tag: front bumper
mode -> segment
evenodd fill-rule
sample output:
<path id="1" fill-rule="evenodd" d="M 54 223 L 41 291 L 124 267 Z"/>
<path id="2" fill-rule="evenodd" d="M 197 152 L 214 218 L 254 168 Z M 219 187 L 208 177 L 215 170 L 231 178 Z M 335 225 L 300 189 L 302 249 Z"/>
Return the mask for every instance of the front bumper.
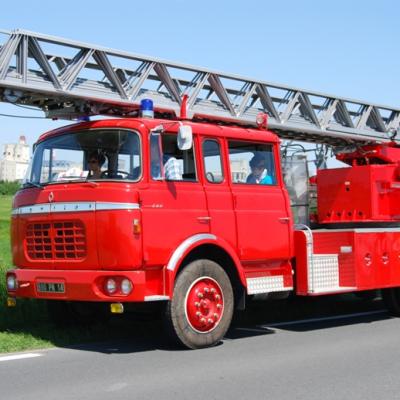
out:
<path id="1" fill-rule="evenodd" d="M 15 298 L 19 297 L 23 298 L 52 299 L 74 301 L 131 302 L 139 302 L 161 300 L 167 300 L 170 298 L 164 294 L 164 275 L 162 270 L 152 271 L 94 271 L 48 270 L 18 269 L 14 269 L 7 272 L 7 276 L 11 274 L 15 274 L 17 281 L 17 290 L 8 290 L 8 295 Z M 105 280 L 108 278 L 120 279 L 127 278 L 133 283 L 133 289 L 129 295 L 116 294 L 110 295 L 105 289 Z M 63 288 L 63 291 L 42 291 L 43 283 L 47 287 L 52 287 Z"/>

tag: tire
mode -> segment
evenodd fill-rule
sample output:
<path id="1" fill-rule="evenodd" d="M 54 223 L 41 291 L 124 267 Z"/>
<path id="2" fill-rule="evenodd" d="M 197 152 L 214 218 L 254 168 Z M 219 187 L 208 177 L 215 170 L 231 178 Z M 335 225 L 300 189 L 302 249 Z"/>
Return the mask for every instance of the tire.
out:
<path id="1" fill-rule="evenodd" d="M 234 305 L 234 299 L 232 286 L 227 273 L 216 263 L 206 259 L 190 262 L 179 274 L 175 283 L 172 300 L 168 302 L 165 315 L 166 326 L 169 334 L 172 339 L 190 349 L 196 349 L 214 346 L 221 341 L 228 329 L 232 320 Z"/>
<path id="2" fill-rule="evenodd" d="M 382 289 L 382 298 L 385 305 L 390 314 L 391 314 L 398 317 L 400 316 L 400 288 L 396 287 L 394 288 Z"/>

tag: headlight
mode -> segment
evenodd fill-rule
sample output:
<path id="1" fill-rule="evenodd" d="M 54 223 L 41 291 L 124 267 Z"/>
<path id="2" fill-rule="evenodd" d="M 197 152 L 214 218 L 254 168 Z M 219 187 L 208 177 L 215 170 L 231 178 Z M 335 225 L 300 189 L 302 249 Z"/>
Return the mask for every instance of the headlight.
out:
<path id="1" fill-rule="evenodd" d="M 109 294 L 112 294 L 116 292 L 117 288 L 117 284 L 115 280 L 111 278 L 108 278 L 106 282 L 106 289 Z"/>
<path id="2" fill-rule="evenodd" d="M 121 283 L 121 292 L 125 295 L 127 295 L 131 293 L 133 287 L 132 282 L 128 279 L 123 279 Z"/>
<path id="3" fill-rule="evenodd" d="M 7 289 L 10 291 L 15 291 L 17 288 L 17 280 L 15 275 L 8 275 L 7 278 Z"/>

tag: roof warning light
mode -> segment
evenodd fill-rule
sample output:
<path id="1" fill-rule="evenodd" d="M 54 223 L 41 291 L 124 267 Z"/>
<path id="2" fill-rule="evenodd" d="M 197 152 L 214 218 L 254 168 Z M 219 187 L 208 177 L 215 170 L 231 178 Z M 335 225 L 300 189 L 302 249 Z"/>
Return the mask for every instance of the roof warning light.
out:
<path id="1" fill-rule="evenodd" d="M 150 99 L 142 99 L 140 103 L 140 109 L 142 117 L 153 118 L 154 118 L 154 116 L 153 101 Z"/>

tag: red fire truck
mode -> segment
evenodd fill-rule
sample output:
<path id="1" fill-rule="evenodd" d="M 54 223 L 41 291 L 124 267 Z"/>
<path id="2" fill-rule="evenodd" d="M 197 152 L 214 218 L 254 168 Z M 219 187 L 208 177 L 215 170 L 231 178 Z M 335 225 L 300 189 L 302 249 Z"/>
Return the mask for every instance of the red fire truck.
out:
<path id="1" fill-rule="evenodd" d="M 0 95 L 2 101 L 41 108 L 49 118 L 84 119 L 84 121 L 45 133 L 38 139 L 25 183 L 13 200 L 11 232 L 14 268 L 6 274 L 10 307 L 19 298 L 45 299 L 53 311 L 60 305 L 68 304 L 78 312 L 81 305 L 110 304 L 111 312 L 122 312 L 134 303 L 163 302 L 168 330 L 179 342 L 192 349 L 214 345 L 221 340 L 229 327 L 235 308 L 244 308 L 246 296 L 262 294 L 314 296 L 381 289 L 384 301 L 392 314 L 400 314 L 400 148 L 396 140 L 400 119 L 400 109 L 215 72 L 25 31 L 3 32 L 5 38 L 0 53 Z M 330 150 L 349 167 L 328 169 L 322 168 Z M 309 179 L 307 154 L 316 154 L 317 175 Z M 110 119 L 86 120 L 95 115 L 110 115 Z M 313 151 L 299 141 L 317 145 Z M 48 50 L 49 45 L 58 50 L 55 55 Z"/>

